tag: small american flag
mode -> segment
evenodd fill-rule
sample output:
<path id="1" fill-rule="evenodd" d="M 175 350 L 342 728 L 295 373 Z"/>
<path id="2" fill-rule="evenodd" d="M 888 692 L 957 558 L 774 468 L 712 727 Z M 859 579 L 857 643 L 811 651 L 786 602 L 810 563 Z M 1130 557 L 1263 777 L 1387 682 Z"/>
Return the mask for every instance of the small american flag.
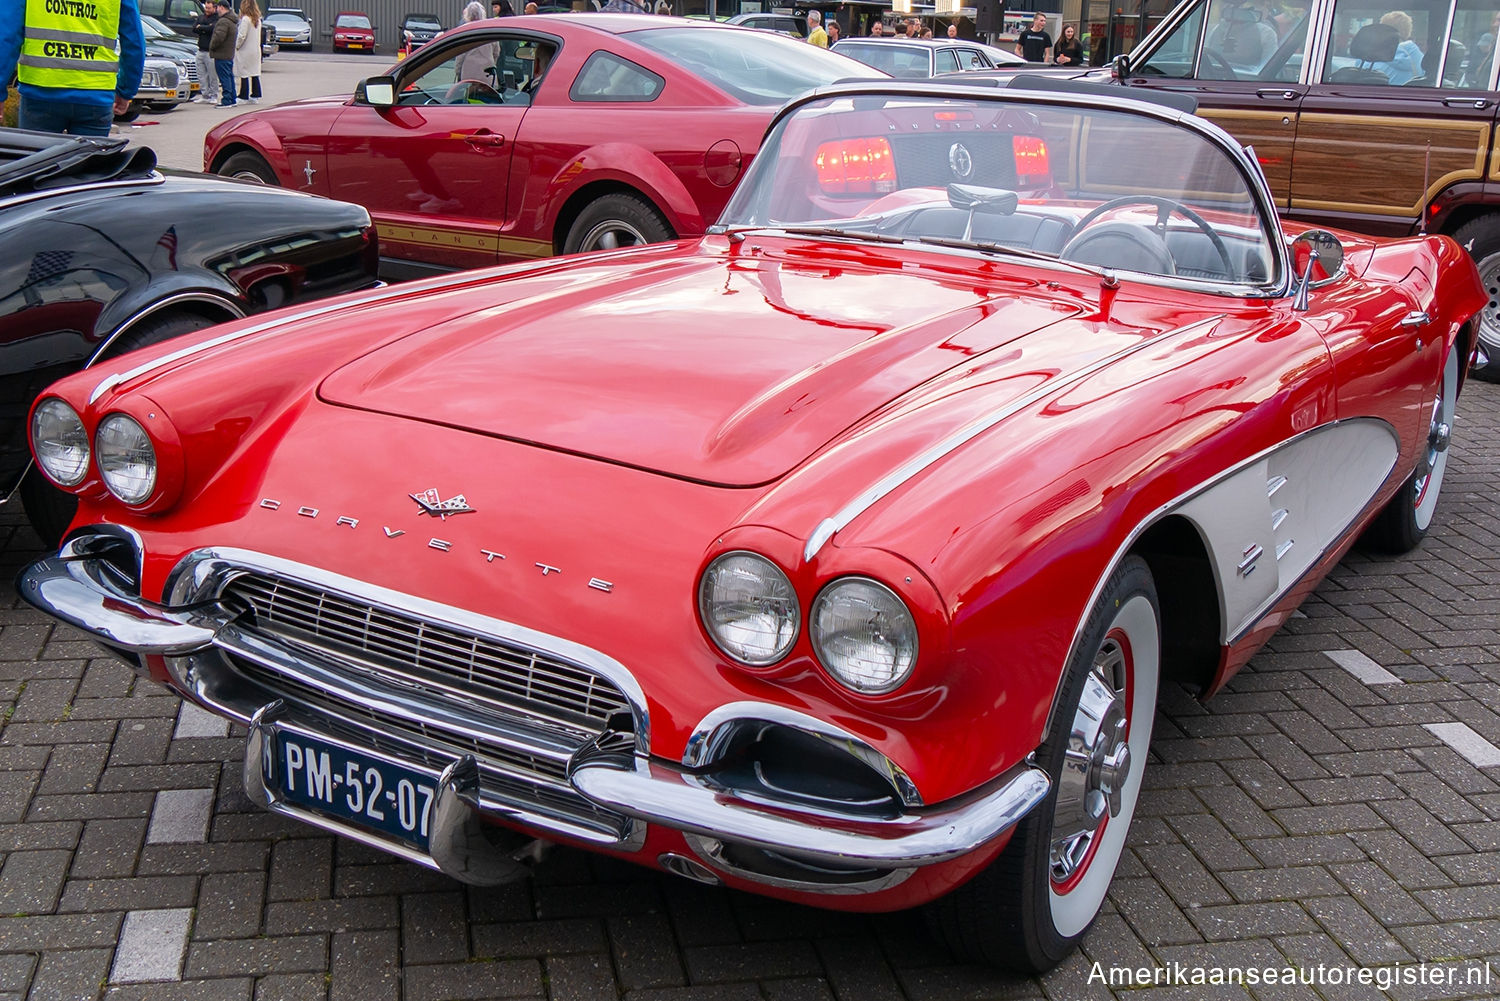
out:
<path id="1" fill-rule="evenodd" d="M 165 231 L 157 242 L 157 246 L 166 252 L 169 269 L 177 270 L 176 254 L 178 240 L 174 224 Z"/>

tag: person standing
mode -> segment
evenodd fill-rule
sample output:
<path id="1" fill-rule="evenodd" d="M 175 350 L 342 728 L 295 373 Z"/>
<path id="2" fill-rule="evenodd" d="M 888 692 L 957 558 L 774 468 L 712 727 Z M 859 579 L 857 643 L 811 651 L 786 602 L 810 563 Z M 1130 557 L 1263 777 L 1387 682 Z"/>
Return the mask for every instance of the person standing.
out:
<path id="1" fill-rule="evenodd" d="M 829 42 L 828 37 L 822 26 L 822 14 L 817 10 L 809 10 L 806 16 L 809 29 L 809 34 L 806 40 L 811 44 L 827 49 Z"/>
<path id="2" fill-rule="evenodd" d="M 18 124 L 24 129 L 77 135 L 108 136 L 114 115 L 124 113 L 140 87 L 146 54 L 137 0 L 92 0 L 88 3 L 62 4 L 45 0 L 8 0 L 0 5 L 0 103 L 5 100 L 11 78 L 19 79 L 20 106 Z"/>
<path id="3" fill-rule="evenodd" d="M 829 46 L 831 47 L 838 42 L 841 35 L 841 29 L 838 20 L 831 20 L 827 22 L 826 31 Z"/>
<path id="4" fill-rule="evenodd" d="M 197 38 L 197 47 L 196 62 L 200 86 L 199 100 L 216 105 L 220 99 L 220 88 L 213 60 L 209 53 L 209 45 L 214 25 L 218 16 L 218 7 L 215 0 L 204 0 L 202 14 L 194 20 L 192 29 Z"/>
<path id="5" fill-rule="evenodd" d="M 1075 25 L 1070 23 L 1063 26 L 1060 37 L 1053 48 L 1053 62 L 1058 65 L 1069 66 L 1081 66 L 1083 62 L 1083 50 Z"/>
<path id="6" fill-rule="evenodd" d="M 255 0 L 241 0 L 233 60 L 234 74 L 238 84 L 238 98 L 252 103 L 258 103 L 262 95 L 260 79 L 262 52 L 260 12 Z"/>
<path id="7" fill-rule="evenodd" d="M 233 10 L 228 6 L 221 6 L 219 15 L 214 25 L 210 39 L 209 54 L 213 59 L 221 94 L 220 107 L 231 107 L 235 105 L 234 55 L 238 24 Z"/>
<path id="8" fill-rule="evenodd" d="M 1049 51 L 1053 45 L 1053 39 L 1046 30 L 1048 19 L 1046 14 L 1038 12 L 1034 17 L 1030 27 L 1017 35 L 1016 52 L 1029 62 L 1043 63 L 1047 61 Z"/>
<path id="9" fill-rule="evenodd" d="M 869 33 L 869 37 L 883 37 L 884 33 L 882 21 L 877 18 L 872 20 Z"/>
<path id="10" fill-rule="evenodd" d="M 958 27 L 956 23 L 953 23 L 947 26 L 947 36 L 950 40 L 959 38 Z"/>

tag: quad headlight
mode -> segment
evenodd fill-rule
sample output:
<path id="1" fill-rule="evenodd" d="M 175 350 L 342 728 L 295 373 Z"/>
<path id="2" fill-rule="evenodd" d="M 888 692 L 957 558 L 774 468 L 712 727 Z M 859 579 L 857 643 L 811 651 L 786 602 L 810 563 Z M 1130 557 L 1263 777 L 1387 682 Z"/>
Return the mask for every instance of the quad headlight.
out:
<path id="1" fill-rule="evenodd" d="M 784 658 L 795 642 L 800 624 L 800 608 L 795 591 L 784 573 L 767 558 L 744 551 L 735 551 L 720 556 L 710 563 L 700 581 L 698 598 L 700 615 L 707 631 L 717 645 L 733 659 L 751 666 L 767 666 Z"/>
<path id="2" fill-rule="evenodd" d="M 33 451 L 39 466 L 48 477 L 61 486 L 71 487 L 81 483 L 87 474 L 90 452 L 88 436 L 80 417 L 71 406 L 57 398 L 49 398 L 36 407 L 32 417 L 31 432 Z"/>
<path id="3" fill-rule="evenodd" d="M 894 591 L 879 582 L 864 577 L 846 577 L 827 585 L 814 602 L 810 613 L 810 635 L 814 650 L 823 666 L 841 683 L 860 693 L 876 694 L 893 690 L 908 678 L 916 662 L 918 638 L 915 622 L 907 606 Z"/>
<path id="4" fill-rule="evenodd" d="M 95 440 L 96 459 L 101 477 L 109 490 L 121 501 L 130 505 L 140 505 L 150 498 L 156 486 L 158 467 L 156 451 L 148 434 L 134 418 L 121 413 L 114 413 L 100 423 Z"/>

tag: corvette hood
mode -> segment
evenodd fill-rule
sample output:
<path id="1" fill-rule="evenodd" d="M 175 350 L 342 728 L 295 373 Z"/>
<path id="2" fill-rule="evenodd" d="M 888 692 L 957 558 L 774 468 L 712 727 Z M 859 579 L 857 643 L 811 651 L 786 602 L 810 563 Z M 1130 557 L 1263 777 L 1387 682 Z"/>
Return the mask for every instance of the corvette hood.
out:
<path id="1" fill-rule="evenodd" d="M 320 395 L 330 403 L 455 427 L 703 482 L 739 486 L 766 483 L 780 477 L 841 433 L 900 396 L 979 355 L 1077 312 L 1075 302 L 1054 301 L 983 283 L 956 269 L 944 280 L 856 260 L 835 266 L 749 255 L 725 257 L 706 255 L 638 266 L 599 267 L 597 280 L 569 284 L 440 322 L 347 364 L 324 381 Z"/>

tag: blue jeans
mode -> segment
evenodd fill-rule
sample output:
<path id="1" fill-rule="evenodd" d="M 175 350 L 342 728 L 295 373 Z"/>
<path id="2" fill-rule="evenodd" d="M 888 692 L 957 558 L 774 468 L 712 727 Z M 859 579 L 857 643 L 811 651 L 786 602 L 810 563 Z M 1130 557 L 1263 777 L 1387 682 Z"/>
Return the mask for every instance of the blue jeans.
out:
<path id="1" fill-rule="evenodd" d="M 221 106 L 236 104 L 235 97 L 236 92 L 232 59 L 214 59 L 216 75 L 220 85 L 221 99 Z"/>
<path id="2" fill-rule="evenodd" d="M 111 104 L 101 105 L 71 101 L 52 101 L 33 97 L 21 93 L 18 124 L 21 129 L 85 136 L 108 136 L 113 121 L 112 94 L 110 96 Z"/>

